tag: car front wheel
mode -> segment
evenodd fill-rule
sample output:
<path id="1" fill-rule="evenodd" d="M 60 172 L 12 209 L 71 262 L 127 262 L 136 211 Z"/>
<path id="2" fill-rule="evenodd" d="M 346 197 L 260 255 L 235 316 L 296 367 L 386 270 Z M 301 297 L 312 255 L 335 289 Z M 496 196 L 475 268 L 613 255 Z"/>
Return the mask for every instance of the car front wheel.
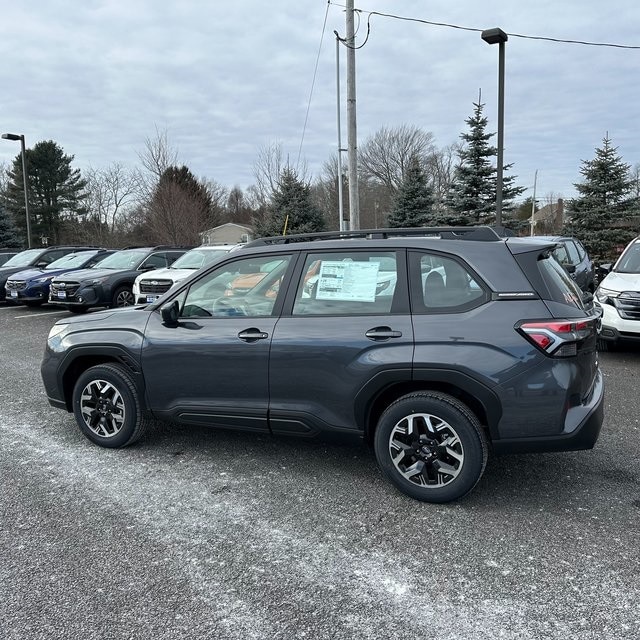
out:
<path id="1" fill-rule="evenodd" d="M 135 298 L 133 294 L 131 289 L 127 287 L 120 287 L 114 292 L 112 303 L 111 307 L 115 308 L 131 306 L 135 304 Z"/>
<path id="2" fill-rule="evenodd" d="M 392 403 L 383 413 L 377 425 L 374 443 L 376 458 L 383 473 L 400 490 L 411 497 L 425 502 L 444 503 L 460 498 L 473 489 L 483 473 L 487 459 L 487 442 L 479 421 L 466 405 L 448 394 L 428 391 L 409 394 Z"/>
<path id="3" fill-rule="evenodd" d="M 104 364 L 89 368 L 78 379 L 73 390 L 73 410 L 76 421 L 84 435 L 94 443 L 104 447 L 115 448 L 132 444 L 143 435 L 148 425 L 148 419 L 144 416 L 138 392 L 130 375 L 123 367 L 113 364 Z"/>

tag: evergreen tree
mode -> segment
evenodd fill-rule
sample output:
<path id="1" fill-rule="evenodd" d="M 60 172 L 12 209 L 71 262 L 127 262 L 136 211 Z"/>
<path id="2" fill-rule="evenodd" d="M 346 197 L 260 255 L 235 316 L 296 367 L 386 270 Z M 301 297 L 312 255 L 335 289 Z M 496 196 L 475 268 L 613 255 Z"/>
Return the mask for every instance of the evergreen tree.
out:
<path id="1" fill-rule="evenodd" d="M 630 165 L 624 162 L 617 153 L 617 147 L 612 146 L 607 134 L 603 139 L 603 146 L 596 149 L 594 160 L 583 161 L 580 172 L 584 177 L 584 182 L 574 184 L 580 196 L 570 201 L 566 209 L 569 219 L 563 232 L 578 237 L 582 242 L 593 259 L 608 259 L 613 257 L 617 246 L 624 245 L 637 234 L 630 226 L 631 217 L 638 214 L 639 200 L 634 191 L 635 184 Z"/>
<path id="2" fill-rule="evenodd" d="M 426 226 L 432 222 L 434 198 L 433 191 L 429 185 L 418 156 L 413 156 L 410 160 L 403 180 L 395 197 L 393 208 L 388 218 L 388 226 L 397 228 L 408 227 L 421 227 Z"/>
<path id="3" fill-rule="evenodd" d="M 276 236 L 285 234 L 310 233 L 326 230 L 326 222 L 321 211 L 314 202 L 310 185 L 300 180 L 295 171 L 287 166 L 282 172 L 263 216 L 253 218 L 257 236 Z"/>
<path id="4" fill-rule="evenodd" d="M 449 211 L 440 214 L 440 223 L 451 224 L 495 224 L 496 208 L 496 167 L 492 160 L 497 154 L 497 148 L 488 143 L 495 133 L 486 133 L 488 121 L 483 115 L 484 104 L 474 102 L 474 114 L 466 120 L 470 132 L 461 134 L 461 138 L 465 143 L 458 153 L 460 163 L 456 168 L 447 201 Z M 514 186 L 515 177 L 504 175 L 513 165 L 509 164 L 503 166 L 502 208 L 506 218 L 513 207 L 513 200 L 524 191 L 524 188 Z"/>
<path id="5" fill-rule="evenodd" d="M 83 201 L 86 182 L 81 176 L 80 170 L 71 167 L 74 156 L 66 155 L 61 147 L 52 140 L 38 142 L 33 149 L 26 149 L 26 157 L 29 205 L 33 237 L 40 235 L 47 236 L 51 245 L 59 242 L 65 218 L 71 218 L 75 215 L 84 213 Z M 26 233 L 25 207 L 23 185 L 22 159 L 20 154 L 13 160 L 13 167 L 8 172 L 8 181 L 4 196 L 4 202 L 7 209 L 13 216 L 20 231 Z"/>
<path id="6" fill-rule="evenodd" d="M 20 237 L 11 217 L 5 209 L 0 206 L 0 247 L 11 248 L 21 247 L 24 243 Z"/>

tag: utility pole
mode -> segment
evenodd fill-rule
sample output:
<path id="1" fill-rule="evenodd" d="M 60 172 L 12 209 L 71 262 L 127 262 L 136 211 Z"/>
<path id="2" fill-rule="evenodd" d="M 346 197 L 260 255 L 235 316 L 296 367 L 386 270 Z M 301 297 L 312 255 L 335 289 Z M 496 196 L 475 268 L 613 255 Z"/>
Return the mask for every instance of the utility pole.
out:
<path id="1" fill-rule="evenodd" d="M 536 170 L 534 176 L 533 194 L 532 201 L 531 219 L 530 223 L 531 227 L 530 234 L 532 237 L 534 234 L 534 228 L 536 223 L 534 214 L 535 214 L 536 195 L 536 191 L 537 177 L 538 170 Z"/>
<path id="2" fill-rule="evenodd" d="M 346 34 L 345 43 L 347 47 L 347 87 L 348 163 L 350 229 L 355 230 L 360 229 L 359 199 L 358 192 L 357 157 L 356 99 L 355 70 L 355 45 L 354 22 L 354 0 L 346 0 Z"/>
<path id="3" fill-rule="evenodd" d="M 344 219 L 343 188 L 342 180 L 343 176 L 342 163 L 342 154 L 341 123 L 340 77 L 340 38 L 337 32 L 333 31 L 336 37 L 336 84 L 337 106 L 337 135 L 338 139 L 337 158 L 337 164 L 338 182 L 337 186 L 338 194 L 338 203 L 339 231 L 346 231 L 346 220 Z"/>

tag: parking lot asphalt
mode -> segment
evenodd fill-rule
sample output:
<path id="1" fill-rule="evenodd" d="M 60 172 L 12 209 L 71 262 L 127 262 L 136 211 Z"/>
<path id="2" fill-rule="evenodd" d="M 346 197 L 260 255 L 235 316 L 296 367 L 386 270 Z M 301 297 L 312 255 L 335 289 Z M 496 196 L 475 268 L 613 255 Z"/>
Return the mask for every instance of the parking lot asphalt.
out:
<path id="1" fill-rule="evenodd" d="M 607 386 L 604 429 L 594 451 L 490 458 L 485 475 L 471 495 L 453 505 L 425 505 L 401 495 L 379 475 L 372 451 L 359 443 L 297 440 L 159 424 L 137 445 L 116 452 L 94 446 L 81 435 L 72 416 L 48 407 L 38 369 L 49 327 L 67 311 L 0 306 L 3 381 L 0 392 L 0 627 L 3 639 L 272 639 L 435 638 L 445 640 L 497 638 L 634 639 L 640 638 L 640 349 L 600 355 Z"/>

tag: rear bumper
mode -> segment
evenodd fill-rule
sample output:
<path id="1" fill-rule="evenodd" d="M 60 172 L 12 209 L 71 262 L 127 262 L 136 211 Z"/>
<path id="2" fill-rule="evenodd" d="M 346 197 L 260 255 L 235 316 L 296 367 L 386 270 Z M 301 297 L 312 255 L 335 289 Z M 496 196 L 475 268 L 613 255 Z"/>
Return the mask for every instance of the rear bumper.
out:
<path id="1" fill-rule="evenodd" d="M 567 418 L 564 431 L 558 435 L 530 438 L 519 438 L 495 439 L 492 443 L 492 448 L 495 453 L 528 453 L 569 451 L 590 449 L 594 447 L 600 433 L 604 416 L 604 385 L 602 373 L 598 370 L 591 395 L 588 402 L 583 405 L 571 409 L 571 415 L 567 414 Z"/>

